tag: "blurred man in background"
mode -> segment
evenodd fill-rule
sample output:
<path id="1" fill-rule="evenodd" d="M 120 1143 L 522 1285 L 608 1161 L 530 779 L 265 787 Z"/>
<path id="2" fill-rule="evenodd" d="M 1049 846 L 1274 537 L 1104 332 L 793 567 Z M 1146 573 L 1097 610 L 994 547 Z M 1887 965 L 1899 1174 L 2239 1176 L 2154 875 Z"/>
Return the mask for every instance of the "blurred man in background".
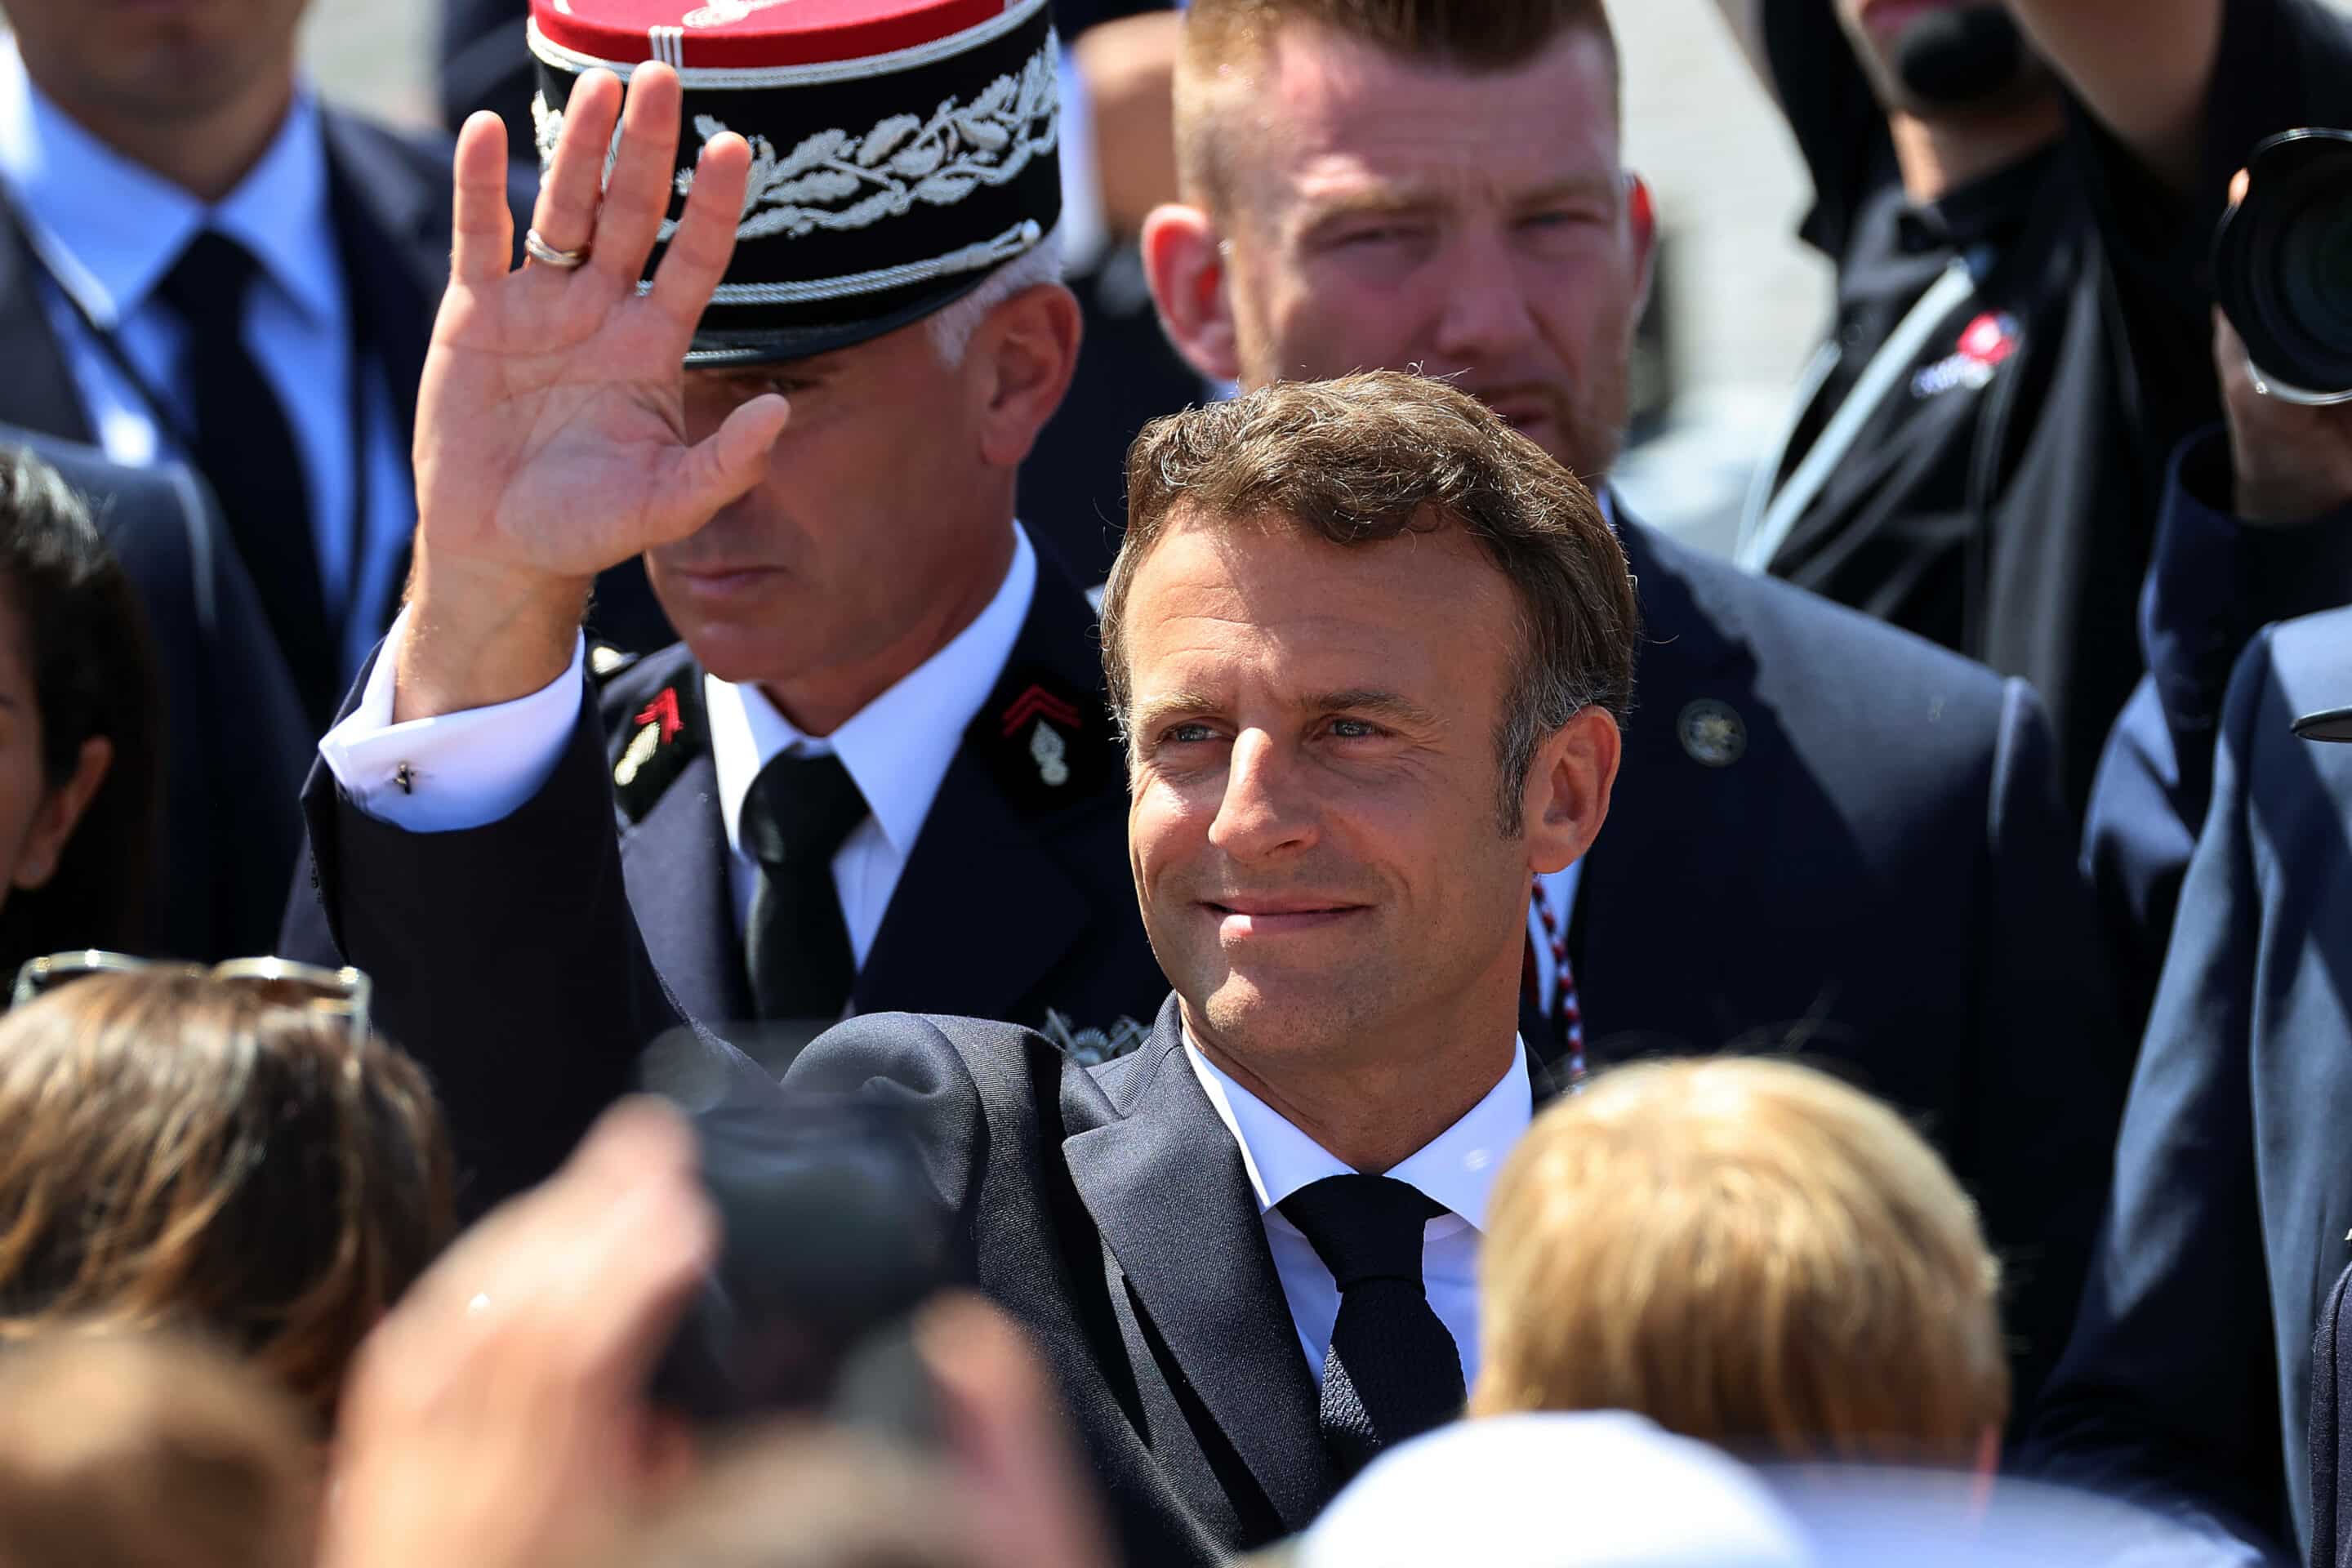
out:
<path id="1" fill-rule="evenodd" d="M 2327 46 L 2345 24 L 2312 0 L 1719 0 L 1781 104 L 1815 186 L 1803 236 L 1837 265 L 1836 320 L 1752 500 L 1738 557 L 2032 681 L 2052 708 L 2067 798 L 2080 811 L 2108 730 L 2141 670 L 2133 618 L 2166 464 L 2176 440 L 2217 415 L 2201 267 L 2228 176 L 2267 132 L 2325 120 Z"/>
<path id="2" fill-rule="evenodd" d="M 414 141 L 323 105 L 297 74 L 297 32 L 307 0 L 162 8 L 63 0 L 9 0 L 14 36 L 0 56 L 0 421 L 98 446 L 118 463 L 188 462 L 208 480 L 267 617 L 247 634 L 275 643 L 316 733 L 390 616 L 415 513 L 407 451 L 430 315 L 446 277 L 446 143 Z M 291 870 L 290 843 L 252 846 Z M 294 790 L 299 775 L 271 777 L 257 787 Z"/>
<path id="3" fill-rule="evenodd" d="M 1539 880 L 1528 911 L 1525 1037 L 1555 1061 L 1742 1046 L 1802 1049 L 1843 1064 L 1873 1091 L 1926 1118 L 2013 1270 L 2016 1398 L 2026 1406 L 2067 1333 L 2100 1205 L 2128 1059 L 2112 1016 L 2040 706 L 2029 689 L 1823 601 L 1683 548 L 1633 520 L 1605 482 L 1623 434 L 1630 339 L 1648 278 L 1653 231 L 1646 192 L 1621 165 L 1615 42 L 1595 0 L 1193 0 L 1177 90 L 1185 204 L 1155 213 L 1144 238 L 1156 298 L 1170 334 L 1203 374 L 1255 384 L 1374 364 L 1444 375 L 1475 393 L 1602 494 L 1640 586 L 1644 632 L 1622 790 L 1608 832 L 1583 862 Z"/>

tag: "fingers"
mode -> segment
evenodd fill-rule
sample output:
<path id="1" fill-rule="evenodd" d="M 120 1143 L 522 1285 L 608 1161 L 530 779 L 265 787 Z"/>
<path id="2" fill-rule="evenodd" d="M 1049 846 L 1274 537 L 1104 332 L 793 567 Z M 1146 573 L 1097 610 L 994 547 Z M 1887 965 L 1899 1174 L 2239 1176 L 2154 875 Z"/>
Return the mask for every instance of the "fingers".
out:
<path id="1" fill-rule="evenodd" d="M 734 249 L 751 159 L 751 149 L 742 137 L 730 132 L 710 139 L 699 158 L 693 189 L 653 282 L 652 302 L 688 336 L 724 276 Z"/>
<path id="2" fill-rule="evenodd" d="M 470 116 L 460 132 L 454 158 L 453 280 L 474 287 L 488 286 L 505 275 L 510 268 L 513 245 L 512 218 L 506 201 L 507 157 L 505 128 L 497 114 L 485 110 Z"/>
<path id="3" fill-rule="evenodd" d="M 683 95 L 675 71 L 666 65 L 649 64 L 633 71 L 622 118 L 622 139 L 596 226 L 596 250 L 589 264 L 615 284 L 634 289 L 670 205 Z"/>
<path id="4" fill-rule="evenodd" d="M 543 177 L 533 212 L 532 226 L 550 247 L 573 251 L 590 246 L 596 236 L 604 163 L 621 106 L 622 89 L 618 79 L 607 71 L 596 70 L 583 74 L 574 86 L 564 107 L 564 123 L 551 166 Z"/>
<path id="5" fill-rule="evenodd" d="M 678 455 L 672 480 L 663 488 L 685 531 L 690 531 L 752 488 L 765 472 L 769 454 L 789 419 L 790 405 L 782 396 L 771 394 L 752 399 L 731 411 L 719 429 L 692 449 Z"/>

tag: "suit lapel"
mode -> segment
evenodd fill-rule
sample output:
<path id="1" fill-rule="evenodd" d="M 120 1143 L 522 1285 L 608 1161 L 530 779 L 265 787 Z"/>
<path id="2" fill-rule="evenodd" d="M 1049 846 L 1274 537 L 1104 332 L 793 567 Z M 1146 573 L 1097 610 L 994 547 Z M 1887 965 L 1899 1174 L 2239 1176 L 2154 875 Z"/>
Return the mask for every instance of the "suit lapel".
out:
<path id="1" fill-rule="evenodd" d="M 1303 1529 L 1328 1497 L 1315 1390 L 1267 1246 L 1262 1217 L 1235 1142 L 1186 1062 L 1173 998 L 1163 1008 L 1147 1053 L 1158 1058 L 1141 1078 L 1123 1119 L 1070 1137 L 1063 1144 L 1067 1168 L 1102 1237 L 1190 1385 L 1290 1531 Z"/>
<path id="2" fill-rule="evenodd" d="M 0 420 L 4 423 L 87 445 L 94 439 L 79 390 L 50 327 L 43 301 L 39 265 L 11 206 L 0 203 Z"/>
<path id="3" fill-rule="evenodd" d="M 1035 597 L 995 692 L 971 726 L 927 816 L 856 984 L 853 1003 L 859 1013 L 887 1010 L 946 1012 L 1037 1025 L 1042 1018 L 1013 1018 L 1014 1010 L 1062 961 L 1096 917 L 1085 892 L 1060 866 L 1050 841 L 1107 812 L 1123 812 L 1125 799 L 1108 710 L 1102 705 L 1100 664 L 1087 634 L 1092 618 L 1076 587 L 1041 555 Z M 1065 698 L 1076 721 L 1056 732 L 1066 750 L 1056 763 L 1063 782 L 1050 786 L 1025 747 L 1039 719 L 1022 700 L 1039 686 Z M 1002 721 L 1009 710 L 1028 715 L 1009 732 Z M 1018 912 L 1015 919 L 992 907 L 1000 899 Z"/>

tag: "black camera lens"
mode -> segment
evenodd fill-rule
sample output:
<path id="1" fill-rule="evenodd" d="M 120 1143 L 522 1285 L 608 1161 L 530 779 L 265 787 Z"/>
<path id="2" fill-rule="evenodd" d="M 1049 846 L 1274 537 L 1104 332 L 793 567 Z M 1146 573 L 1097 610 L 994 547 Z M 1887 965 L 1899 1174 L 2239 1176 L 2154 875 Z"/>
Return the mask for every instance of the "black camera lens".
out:
<path id="1" fill-rule="evenodd" d="M 2226 214 L 2216 238 L 2214 270 L 2216 299 L 2245 343 L 2253 364 L 2272 389 L 2302 402 L 2352 400 L 2352 132 L 2312 129 L 2290 132 L 2263 142 L 2250 159 L 2247 197 Z"/>

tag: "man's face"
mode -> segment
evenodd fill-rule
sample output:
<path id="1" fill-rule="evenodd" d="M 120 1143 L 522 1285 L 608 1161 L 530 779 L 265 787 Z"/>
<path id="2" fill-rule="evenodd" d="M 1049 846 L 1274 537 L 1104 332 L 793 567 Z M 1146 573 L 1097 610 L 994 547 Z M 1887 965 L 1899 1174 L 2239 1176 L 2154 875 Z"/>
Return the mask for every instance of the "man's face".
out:
<path id="1" fill-rule="evenodd" d="M 297 28 L 309 0 L 5 0 L 5 16 L 17 33 L 18 47 L 35 80 L 71 113 L 167 121 L 206 114 L 245 95 L 265 78 L 290 82 Z"/>
<path id="2" fill-rule="evenodd" d="M 1196 1034 L 1247 1067 L 1360 1061 L 1370 1039 L 1405 1037 L 1446 1050 L 1469 998 L 1509 994 L 1521 961 L 1530 847 L 1499 830 L 1496 739 L 1511 660 L 1510 636 L 1463 636 L 1464 627 L 1510 627 L 1517 619 L 1511 589 L 1475 542 L 1457 529 L 1346 548 L 1277 524 L 1266 531 L 1186 523 L 1179 514 L 1132 579 L 1123 621 L 1135 758 L 1129 825 L 1130 859 L 1149 937 Z"/>
<path id="3" fill-rule="evenodd" d="M 649 576 L 671 623 L 709 670 L 723 679 L 785 685 L 877 660 L 902 643 L 919 642 L 995 590 L 1008 538 L 1011 470 L 992 470 L 981 458 L 971 365 L 945 367 L 921 321 L 887 335 L 816 358 L 739 371 L 688 371 L 686 405 L 689 437 L 707 438 L 736 405 L 765 392 L 782 392 L 793 410 L 761 484 L 688 538 L 648 553 Z"/>
<path id="4" fill-rule="evenodd" d="M 1590 482 L 1607 473 L 1627 417 L 1630 343 L 1648 280 L 1649 237 L 1633 225 L 1619 149 L 1612 55 L 1600 37 L 1570 30 L 1520 69 L 1483 74 L 1409 60 L 1312 26 L 1287 26 L 1273 40 L 1252 110 L 1234 114 L 1226 144 L 1231 174 L 1212 226 L 1227 238 L 1224 286 L 1240 377 L 1248 385 L 1390 367 L 1454 379 Z"/>

